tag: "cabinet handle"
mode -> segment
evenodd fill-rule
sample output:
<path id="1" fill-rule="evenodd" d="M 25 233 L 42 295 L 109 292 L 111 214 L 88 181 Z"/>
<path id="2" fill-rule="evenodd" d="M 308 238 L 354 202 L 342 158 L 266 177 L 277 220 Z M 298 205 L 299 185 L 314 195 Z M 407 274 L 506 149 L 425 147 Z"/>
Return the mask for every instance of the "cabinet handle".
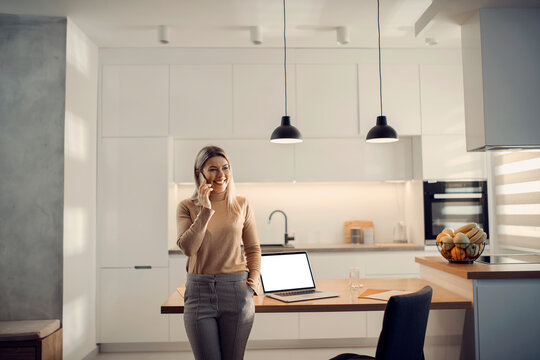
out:
<path id="1" fill-rule="evenodd" d="M 152 266 L 145 265 L 143 266 L 134 266 L 134 268 L 138 270 L 145 269 L 152 269 Z"/>
<path id="2" fill-rule="evenodd" d="M 482 194 L 480 193 L 457 193 L 453 194 L 434 194 L 434 198 L 437 199 L 471 199 L 482 198 Z"/>

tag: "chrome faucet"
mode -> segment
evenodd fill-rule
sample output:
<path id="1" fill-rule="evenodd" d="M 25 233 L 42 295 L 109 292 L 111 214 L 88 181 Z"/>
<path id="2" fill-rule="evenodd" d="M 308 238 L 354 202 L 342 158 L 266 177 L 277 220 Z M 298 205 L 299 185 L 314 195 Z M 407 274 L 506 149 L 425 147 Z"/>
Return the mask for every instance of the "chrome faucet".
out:
<path id="1" fill-rule="evenodd" d="M 268 221 L 269 225 L 271 223 L 271 219 L 274 213 L 278 212 L 282 214 L 283 214 L 284 218 L 285 229 L 284 238 L 285 246 L 287 246 L 289 241 L 293 241 L 294 239 L 294 234 L 293 236 L 289 236 L 287 232 L 287 216 L 284 211 L 280 210 L 275 210 L 270 213 Z"/>

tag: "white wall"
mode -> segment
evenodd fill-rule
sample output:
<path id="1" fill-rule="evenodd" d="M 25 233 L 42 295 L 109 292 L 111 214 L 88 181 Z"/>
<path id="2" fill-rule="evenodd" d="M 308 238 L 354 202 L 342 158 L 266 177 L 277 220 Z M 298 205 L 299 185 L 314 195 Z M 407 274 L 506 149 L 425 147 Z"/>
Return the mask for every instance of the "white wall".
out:
<path id="1" fill-rule="evenodd" d="M 279 209 L 285 211 L 288 217 L 288 232 L 295 235 L 294 244 L 331 244 L 344 243 L 343 225 L 346 220 L 373 220 L 375 227 L 375 243 L 391 243 L 395 222 L 415 218 L 411 213 L 416 212 L 419 217 L 423 216 L 422 197 L 418 197 L 417 188 L 411 180 L 406 182 L 354 182 L 324 183 L 237 183 L 237 193 L 247 197 L 255 213 L 260 243 L 283 243 L 284 223 L 283 216 L 278 213 L 273 215 L 271 224 L 268 224 L 268 217 L 272 210 Z M 174 207 L 180 201 L 193 193 L 193 185 L 179 185 L 170 192 L 171 209 L 170 214 L 171 221 L 174 223 Z M 414 234 L 414 239 L 409 235 L 409 242 L 413 241 L 423 245 L 423 230 L 417 221 L 409 231 L 409 234 Z M 169 248 L 176 248 L 174 224 L 169 227 Z M 406 204 L 407 200 L 416 204 Z"/>
<path id="2" fill-rule="evenodd" d="M 63 312 L 63 345 L 64 359 L 81 359 L 96 349 L 96 221 L 96 137 L 97 115 L 98 61 L 98 49 L 74 23 L 68 19 L 67 38 L 65 141 L 64 210 L 64 265 Z"/>

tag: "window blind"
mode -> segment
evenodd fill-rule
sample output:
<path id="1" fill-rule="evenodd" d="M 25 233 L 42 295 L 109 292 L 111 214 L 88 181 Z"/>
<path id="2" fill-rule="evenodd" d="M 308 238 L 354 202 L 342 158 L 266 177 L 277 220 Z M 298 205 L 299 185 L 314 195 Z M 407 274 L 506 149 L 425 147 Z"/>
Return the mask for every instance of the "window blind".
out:
<path id="1" fill-rule="evenodd" d="M 500 245 L 540 250 L 540 151 L 534 150 L 524 151 L 500 152 L 494 152 L 492 160 L 495 197 L 495 214 L 496 218 L 498 241 Z"/>

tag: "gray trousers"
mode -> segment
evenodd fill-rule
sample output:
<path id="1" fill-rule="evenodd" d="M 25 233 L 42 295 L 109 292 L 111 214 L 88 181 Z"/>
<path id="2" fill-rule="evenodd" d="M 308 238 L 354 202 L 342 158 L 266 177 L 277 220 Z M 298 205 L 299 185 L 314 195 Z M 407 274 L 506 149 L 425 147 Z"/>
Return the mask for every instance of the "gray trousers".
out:
<path id="1" fill-rule="evenodd" d="M 246 345 L 254 320 L 253 290 L 246 283 L 248 272 L 238 272 L 240 273 L 213 275 L 188 273 L 184 298 L 184 324 L 192 350 L 196 360 L 243 360 Z"/>

